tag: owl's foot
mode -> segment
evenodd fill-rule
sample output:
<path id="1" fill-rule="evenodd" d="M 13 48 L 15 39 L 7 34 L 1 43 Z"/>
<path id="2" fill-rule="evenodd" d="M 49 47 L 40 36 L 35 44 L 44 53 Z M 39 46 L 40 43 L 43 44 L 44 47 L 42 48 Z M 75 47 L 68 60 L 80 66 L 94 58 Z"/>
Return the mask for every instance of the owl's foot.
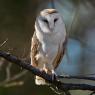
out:
<path id="1" fill-rule="evenodd" d="M 53 69 L 52 72 L 52 81 L 57 80 L 57 75 Z"/>

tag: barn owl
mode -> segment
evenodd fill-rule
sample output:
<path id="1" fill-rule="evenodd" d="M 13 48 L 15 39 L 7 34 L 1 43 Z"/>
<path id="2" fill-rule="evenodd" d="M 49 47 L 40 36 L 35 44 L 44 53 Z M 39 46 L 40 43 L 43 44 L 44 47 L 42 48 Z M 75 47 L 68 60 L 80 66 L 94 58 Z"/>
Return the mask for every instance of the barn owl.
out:
<path id="1" fill-rule="evenodd" d="M 44 9 L 44 10 L 40 12 L 40 13 L 37 17 L 35 23 L 35 31 L 32 38 L 31 49 L 31 56 L 30 54 L 31 60 L 31 65 L 39 69 L 44 71 L 49 74 L 55 75 L 55 71 L 54 71 L 58 66 L 64 54 L 66 43 L 66 31 L 64 22 L 62 17 L 56 9 Z M 42 78 L 37 76 L 36 76 L 35 79 L 35 83 L 38 85 L 44 85 L 48 83 Z"/>

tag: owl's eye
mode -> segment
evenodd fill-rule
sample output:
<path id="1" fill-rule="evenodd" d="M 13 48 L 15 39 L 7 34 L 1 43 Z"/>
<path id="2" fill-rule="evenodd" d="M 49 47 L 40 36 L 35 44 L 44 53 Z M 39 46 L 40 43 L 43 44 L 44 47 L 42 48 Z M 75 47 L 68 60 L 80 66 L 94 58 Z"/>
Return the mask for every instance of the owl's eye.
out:
<path id="1" fill-rule="evenodd" d="M 59 18 L 55 18 L 54 21 L 54 23 L 56 23 L 58 19 Z"/>
<path id="2" fill-rule="evenodd" d="M 48 21 L 45 19 L 43 19 L 44 22 L 48 24 Z"/>

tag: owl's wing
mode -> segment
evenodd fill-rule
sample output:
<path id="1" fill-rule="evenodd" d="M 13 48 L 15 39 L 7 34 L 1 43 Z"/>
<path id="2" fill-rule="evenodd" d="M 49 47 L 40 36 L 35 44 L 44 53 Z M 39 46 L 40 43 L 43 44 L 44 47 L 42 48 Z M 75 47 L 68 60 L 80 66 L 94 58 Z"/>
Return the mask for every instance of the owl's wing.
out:
<path id="1" fill-rule="evenodd" d="M 37 38 L 36 35 L 35 31 L 32 38 L 31 51 L 31 58 L 32 60 L 31 65 L 37 67 L 38 65 L 38 61 L 37 61 L 35 56 L 36 56 L 39 50 L 41 44 Z"/>
<path id="2" fill-rule="evenodd" d="M 62 47 L 59 46 L 57 54 L 53 62 L 53 66 L 55 70 L 58 66 L 60 64 L 65 52 L 67 42 L 67 38 L 66 38 L 64 43 L 63 43 Z"/>

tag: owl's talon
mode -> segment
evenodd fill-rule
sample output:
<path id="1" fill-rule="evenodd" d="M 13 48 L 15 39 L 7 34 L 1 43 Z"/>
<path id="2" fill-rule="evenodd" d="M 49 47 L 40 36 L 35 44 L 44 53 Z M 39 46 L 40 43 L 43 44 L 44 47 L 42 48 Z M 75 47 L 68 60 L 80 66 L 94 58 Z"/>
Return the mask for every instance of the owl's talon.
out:
<path id="1" fill-rule="evenodd" d="M 52 74 L 52 81 L 57 80 L 57 78 L 56 74 Z"/>
<path id="2" fill-rule="evenodd" d="M 52 71 L 52 81 L 57 80 L 57 75 L 54 71 L 53 69 Z"/>

